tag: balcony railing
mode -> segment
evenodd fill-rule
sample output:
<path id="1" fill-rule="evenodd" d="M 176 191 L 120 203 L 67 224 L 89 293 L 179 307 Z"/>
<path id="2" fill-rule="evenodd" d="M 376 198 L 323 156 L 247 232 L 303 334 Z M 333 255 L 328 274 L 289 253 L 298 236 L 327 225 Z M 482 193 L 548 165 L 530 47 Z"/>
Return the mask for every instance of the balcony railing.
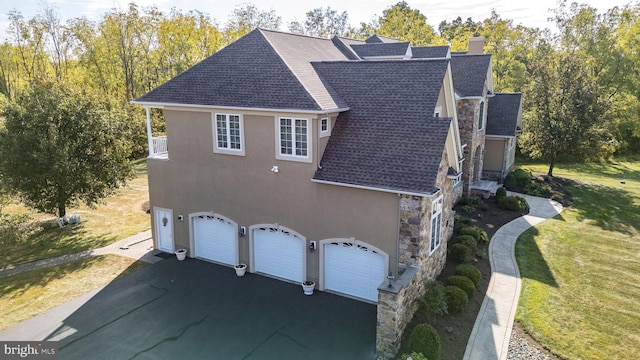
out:
<path id="1" fill-rule="evenodd" d="M 153 157 L 162 157 L 167 155 L 168 153 L 167 138 L 166 136 L 160 136 L 152 138 L 153 152 L 151 155 Z"/>

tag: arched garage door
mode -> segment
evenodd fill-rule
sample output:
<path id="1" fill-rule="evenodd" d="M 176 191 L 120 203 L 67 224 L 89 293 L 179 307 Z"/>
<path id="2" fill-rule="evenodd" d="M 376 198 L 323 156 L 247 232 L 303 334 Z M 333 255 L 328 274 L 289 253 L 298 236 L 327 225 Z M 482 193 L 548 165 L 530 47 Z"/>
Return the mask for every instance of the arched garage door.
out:
<path id="1" fill-rule="evenodd" d="M 275 225 L 267 225 L 253 227 L 252 251 L 253 267 L 254 271 L 276 277 L 300 283 L 305 280 L 306 270 L 306 261 L 305 259 L 306 239 L 300 235 L 288 229 Z"/>
<path id="2" fill-rule="evenodd" d="M 324 289 L 333 291 L 375 302 L 378 300 L 378 288 L 385 279 L 388 267 L 388 255 L 374 247 L 363 242 L 351 239 L 332 239 L 321 241 L 323 253 L 323 273 Z"/>
<path id="3" fill-rule="evenodd" d="M 194 251 L 195 257 L 209 260 L 224 264 L 232 265 L 236 265 L 238 261 L 238 253 L 237 238 L 238 230 L 236 223 L 218 214 L 203 214 L 192 216 Z"/>

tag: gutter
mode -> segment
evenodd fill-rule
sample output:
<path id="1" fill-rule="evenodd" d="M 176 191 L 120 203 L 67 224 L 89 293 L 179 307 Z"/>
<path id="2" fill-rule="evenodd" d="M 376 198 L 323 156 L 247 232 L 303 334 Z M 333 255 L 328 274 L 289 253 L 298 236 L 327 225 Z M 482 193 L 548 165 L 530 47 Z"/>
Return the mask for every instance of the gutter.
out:
<path id="1" fill-rule="evenodd" d="M 261 108 L 247 107 L 220 106 L 212 105 L 183 104 L 175 103 L 171 103 L 149 102 L 134 100 L 133 104 L 141 105 L 147 107 L 163 109 L 167 107 L 188 108 L 202 109 L 204 110 L 215 109 L 239 111 L 248 111 L 271 112 L 303 113 L 304 114 L 319 114 L 324 115 L 332 113 L 338 113 L 350 110 L 350 108 L 339 108 L 323 110 L 312 110 L 290 109 Z"/>
<path id="2" fill-rule="evenodd" d="M 314 179 L 312 177 L 311 181 L 315 183 L 340 186 L 360 189 L 374 191 L 390 193 L 401 195 L 407 195 L 423 197 L 431 197 L 438 193 L 440 189 L 433 193 L 424 193 L 410 192 L 398 190 L 379 188 L 372 187 L 360 185 L 342 183 L 330 181 Z"/>

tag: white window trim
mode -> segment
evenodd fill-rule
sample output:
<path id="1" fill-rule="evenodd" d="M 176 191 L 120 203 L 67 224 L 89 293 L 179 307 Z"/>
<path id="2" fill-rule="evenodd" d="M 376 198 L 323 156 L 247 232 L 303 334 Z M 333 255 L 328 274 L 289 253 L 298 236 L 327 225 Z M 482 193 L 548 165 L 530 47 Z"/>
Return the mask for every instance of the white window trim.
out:
<path id="1" fill-rule="evenodd" d="M 434 117 L 442 117 L 442 108 L 443 107 L 439 106 L 435 108 L 434 113 Z"/>
<path id="2" fill-rule="evenodd" d="M 213 145 L 213 152 L 216 153 L 234 155 L 241 156 L 245 156 L 245 150 L 244 127 L 244 119 L 241 114 L 223 113 L 212 113 L 212 123 Z M 229 116 L 238 116 L 240 124 L 240 149 L 222 148 L 218 146 L 217 119 L 217 115 L 223 115 L 226 117 L 227 125 L 227 131 L 229 131 Z M 230 134 L 226 134 L 229 142 Z"/>
<path id="3" fill-rule="evenodd" d="M 325 117 L 320 119 L 319 118 L 318 125 L 321 139 L 323 137 L 325 137 L 331 135 L 331 119 L 327 117 Z M 325 130 L 322 129 L 322 123 L 325 119 L 327 123 L 327 129 Z"/>
<path id="4" fill-rule="evenodd" d="M 479 106 L 479 115 L 478 113 L 479 118 L 477 119 L 476 120 L 478 124 L 478 131 L 481 131 L 485 126 L 485 119 L 487 111 L 487 105 L 485 101 L 481 99 Z"/>
<path id="5" fill-rule="evenodd" d="M 312 126 L 309 124 L 312 124 L 311 119 L 307 118 L 292 116 L 280 116 L 275 118 L 275 132 L 276 136 L 275 141 L 276 159 L 280 160 L 284 160 L 301 162 L 312 163 Z M 281 119 L 292 119 L 292 127 L 295 132 L 295 120 L 305 120 L 307 124 L 306 128 L 307 132 L 307 154 L 306 156 L 283 154 L 281 152 L 281 140 L 280 123 Z M 295 143 L 295 133 L 292 134 L 294 145 Z M 295 147 L 294 150 L 295 153 Z"/>
<path id="6" fill-rule="evenodd" d="M 441 195 L 431 203 L 431 208 L 430 231 L 429 255 L 433 254 L 440 246 L 442 242 L 442 211 L 444 203 L 443 200 L 443 196 Z"/>

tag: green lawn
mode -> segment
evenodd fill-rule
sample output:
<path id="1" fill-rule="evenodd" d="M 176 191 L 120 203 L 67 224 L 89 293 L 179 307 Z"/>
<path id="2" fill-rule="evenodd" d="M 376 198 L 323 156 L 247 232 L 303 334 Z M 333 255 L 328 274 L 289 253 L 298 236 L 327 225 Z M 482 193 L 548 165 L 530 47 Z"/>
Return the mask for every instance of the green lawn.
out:
<path id="1" fill-rule="evenodd" d="M 523 286 L 516 318 L 530 334 L 546 347 L 561 357 L 569 359 L 640 359 L 640 161 L 618 161 L 605 165 L 558 165 L 554 171 L 555 176 L 578 180 L 581 184 L 567 189 L 573 198 L 574 204 L 559 215 L 527 231 L 519 238 L 516 248 L 516 255 L 523 280 Z M 520 164 L 520 167 L 530 169 L 535 173 L 546 174 L 547 165 Z"/>
<path id="2" fill-rule="evenodd" d="M 67 226 L 60 228 L 50 226 L 55 217 L 51 215 L 38 213 L 19 204 L 12 204 L 4 208 L 5 213 L 29 213 L 33 219 L 43 225 L 42 229 L 25 245 L 19 246 L 7 253 L 6 260 L 0 267 L 18 264 L 99 247 L 107 245 L 113 242 L 146 230 L 150 228 L 150 216 L 142 210 L 142 206 L 148 199 L 148 188 L 146 166 L 146 160 L 142 159 L 135 162 L 137 176 L 129 182 L 126 187 L 117 190 L 114 195 L 106 199 L 93 210 L 83 205 L 76 208 L 67 209 L 67 214 L 77 214 L 81 216 L 81 224 Z"/>
<path id="3" fill-rule="evenodd" d="M 51 267 L 27 272 L 0 279 L 0 331 L 60 305 L 90 291 L 105 285 L 116 279 L 148 265 L 147 263 L 116 255 L 104 255 Z"/>

